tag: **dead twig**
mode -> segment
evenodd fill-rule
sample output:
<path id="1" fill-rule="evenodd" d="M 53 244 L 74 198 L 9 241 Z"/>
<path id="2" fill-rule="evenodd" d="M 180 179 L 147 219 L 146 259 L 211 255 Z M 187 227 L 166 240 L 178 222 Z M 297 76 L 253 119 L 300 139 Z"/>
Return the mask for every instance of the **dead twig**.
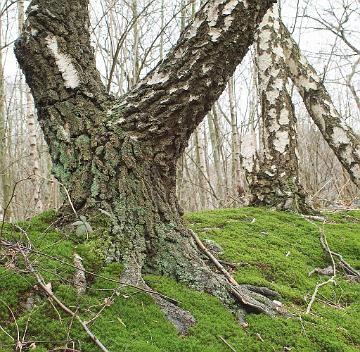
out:
<path id="1" fill-rule="evenodd" d="M 310 314 L 312 306 L 314 303 L 317 295 L 320 288 L 328 284 L 332 284 L 336 285 L 336 281 L 335 280 L 337 272 L 336 269 L 336 265 L 333 254 L 332 253 L 328 244 L 324 229 L 324 223 L 323 225 L 320 229 L 320 241 L 323 247 L 327 252 L 329 255 L 331 259 L 332 265 L 332 277 L 329 279 L 321 283 L 317 284 L 315 288 L 309 303 L 306 310 L 306 314 Z"/>
<path id="2" fill-rule="evenodd" d="M 190 230 L 190 233 L 195 241 L 197 245 L 206 255 L 213 263 L 216 267 L 227 279 L 232 285 L 239 285 L 236 281 L 231 275 L 223 266 L 219 261 L 206 247 L 194 231 Z"/>
<path id="3" fill-rule="evenodd" d="M 13 200 L 15 196 L 16 189 L 19 184 L 23 182 L 31 179 L 31 176 L 27 176 L 29 177 L 20 180 L 16 182 L 15 183 L 13 187 L 11 195 L 9 200 L 5 207 L 3 212 L 3 216 L 0 229 L 0 237 L 3 237 L 3 231 L 5 224 L 6 219 L 6 215 Z"/>
<path id="4" fill-rule="evenodd" d="M 0 299 L 0 302 L 4 304 L 9 311 L 14 321 L 15 327 L 16 327 L 17 337 L 15 350 L 17 351 L 21 351 L 22 349 L 22 344 L 20 340 L 20 335 L 19 326 L 18 326 L 16 318 L 14 313 L 7 303 Z M 13 339 L 12 337 L 13 341 L 15 341 L 14 337 Z"/>
<path id="5" fill-rule="evenodd" d="M 265 312 L 264 308 L 259 305 L 253 300 L 252 300 L 250 296 L 244 293 L 242 289 L 246 289 L 248 291 L 257 292 L 255 287 L 251 290 L 245 285 L 239 285 L 229 272 L 225 269 L 214 255 L 208 250 L 194 231 L 189 230 L 194 240 L 198 246 L 206 255 L 213 263 L 216 267 L 226 278 L 230 284 L 229 286 L 229 290 L 240 303 L 258 312 L 264 313 Z M 265 289 L 267 293 L 272 292 L 275 297 L 276 293 L 268 289 Z M 276 309 L 278 312 L 280 310 Z M 259 289 L 263 288 L 258 288 Z"/>
<path id="6" fill-rule="evenodd" d="M 49 285 L 46 285 L 43 279 L 39 273 L 35 270 L 26 253 L 23 249 L 20 249 L 20 253 L 21 253 L 24 259 L 26 265 L 29 271 L 36 279 L 40 287 L 48 297 L 48 298 L 52 300 L 66 313 L 77 320 L 83 328 L 92 341 L 99 347 L 101 351 L 105 352 L 109 352 L 108 350 L 102 343 L 90 330 L 84 321 L 80 317 L 76 312 L 74 312 L 59 300 L 54 294 L 51 289 Z"/>
<path id="7" fill-rule="evenodd" d="M 234 347 L 229 344 L 222 336 L 219 336 L 220 339 L 231 351 L 236 352 L 237 352 Z"/>
<path id="8" fill-rule="evenodd" d="M 360 272 L 355 269 L 347 262 L 346 262 L 341 254 L 334 252 L 331 250 L 330 249 L 331 254 L 333 257 L 337 257 L 340 263 L 340 265 L 345 271 L 348 274 L 355 277 L 357 281 L 360 281 Z M 322 242 L 321 243 L 324 249 L 326 249 L 326 245 Z"/>

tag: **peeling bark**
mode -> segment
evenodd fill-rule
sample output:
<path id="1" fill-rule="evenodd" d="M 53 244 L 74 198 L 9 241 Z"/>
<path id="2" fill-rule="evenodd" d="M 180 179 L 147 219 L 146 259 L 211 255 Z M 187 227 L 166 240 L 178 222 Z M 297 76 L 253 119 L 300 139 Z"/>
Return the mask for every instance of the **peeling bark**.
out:
<path id="1" fill-rule="evenodd" d="M 88 0 L 75 0 L 65 3 L 59 0 L 33 0 L 29 6 L 27 25 L 16 45 L 16 54 L 33 94 L 38 112 L 39 120 L 50 148 L 56 177 L 66 186 L 79 213 L 101 209 L 109 213 L 112 223 L 110 234 L 112 244 L 108 255 L 124 263 L 123 281 L 142 284 L 141 274 L 150 273 L 172 277 L 196 289 L 205 291 L 218 297 L 234 311 L 240 309 L 233 288 L 220 274 L 213 271 L 202 258 L 181 217 L 182 212 L 176 198 L 176 163 L 187 145 L 190 136 L 225 88 L 226 83 L 246 53 L 253 39 L 257 25 L 273 1 L 269 0 L 244 1 L 212 0 L 205 4 L 182 34 L 178 42 L 163 61 L 126 95 L 117 101 L 106 94 L 95 66 L 95 60 L 89 37 Z M 274 315 L 278 312 L 272 302 L 242 286 L 243 303 L 249 309 Z M 168 309 L 169 314 L 177 310 Z M 243 302 L 251 302 L 250 306 Z"/>
<path id="2" fill-rule="evenodd" d="M 256 61 L 258 69 L 259 92 L 261 103 L 261 116 L 263 132 L 262 140 L 263 148 L 255 163 L 252 170 L 248 171 L 249 186 L 252 197 L 250 204 L 275 207 L 280 210 L 291 210 L 303 213 L 311 212 L 311 207 L 307 204 L 305 192 L 299 181 L 297 146 L 296 118 L 294 108 L 287 87 L 287 70 L 282 45 L 282 39 L 279 32 L 280 24 L 278 5 L 274 5 L 266 14 L 260 27 L 257 42 L 257 54 Z"/>
<path id="3" fill-rule="evenodd" d="M 297 87 L 308 111 L 311 117 L 340 162 L 347 171 L 352 181 L 358 186 L 360 186 L 360 139 L 352 130 L 352 129 L 343 122 L 339 113 L 335 107 L 328 92 L 321 79 L 314 69 L 302 54 L 298 46 L 285 26 L 281 23 L 281 33 L 283 40 L 284 52 L 289 74 L 292 80 Z"/>

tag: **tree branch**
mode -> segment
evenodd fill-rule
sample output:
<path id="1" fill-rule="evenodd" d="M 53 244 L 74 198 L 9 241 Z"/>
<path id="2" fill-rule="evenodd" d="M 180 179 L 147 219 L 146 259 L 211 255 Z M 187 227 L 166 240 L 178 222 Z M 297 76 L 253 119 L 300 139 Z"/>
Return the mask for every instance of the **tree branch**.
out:
<path id="1" fill-rule="evenodd" d="M 359 139 L 350 127 L 343 122 L 339 113 L 335 107 L 327 90 L 315 70 L 301 53 L 300 49 L 292 37 L 285 25 L 281 23 L 281 34 L 283 38 L 283 46 L 288 68 L 289 75 L 298 89 L 300 94 L 311 117 L 319 129 L 325 139 L 343 166 L 348 172 L 353 182 L 360 187 L 360 143 Z"/>
<path id="2" fill-rule="evenodd" d="M 124 130 L 134 132 L 135 138 L 151 141 L 163 150 L 170 151 L 171 156 L 178 156 L 186 146 L 188 138 L 202 120 L 223 91 L 229 78 L 234 72 L 238 64 L 242 61 L 254 39 L 254 34 L 261 19 L 274 0 L 255 0 L 250 2 L 245 0 L 209 0 L 196 15 L 193 21 L 183 32 L 178 42 L 163 61 L 140 82 L 137 87 L 122 99 L 115 107 L 111 123 L 115 125 L 120 125 Z"/>
<path id="3" fill-rule="evenodd" d="M 22 33 L 15 45 L 15 54 L 25 74 L 27 82 L 31 89 L 37 106 L 44 106 L 69 99 L 79 93 L 89 97 L 94 96 L 98 97 L 104 95 L 105 89 L 101 82 L 99 74 L 95 66 L 95 59 L 94 52 L 90 44 L 88 4 L 88 0 L 75 0 L 67 2 L 56 0 L 33 0 L 27 10 L 27 21 Z"/>

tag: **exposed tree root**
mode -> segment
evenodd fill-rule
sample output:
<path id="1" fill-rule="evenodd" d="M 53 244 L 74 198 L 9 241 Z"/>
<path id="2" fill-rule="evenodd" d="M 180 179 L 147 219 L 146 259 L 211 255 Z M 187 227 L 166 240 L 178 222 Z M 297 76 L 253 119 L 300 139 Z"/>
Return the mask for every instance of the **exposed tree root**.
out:
<path id="1" fill-rule="evenodd" d="M 285 314 L 284 310 L 280 309 L 278 302 L 273 302 L 270 298 L 280 297 L 278 293 L 265 287 L 258 287 L 250 285 L 239 285 L 235 279 L 231 275 L 222 265 L 218 260 L 204 245 L 194 231 L 190 230 L 192 236 L 198 246 L 225 277 L 228 281 L 229 285 L 229 290 L 234 297 L 238 300 L 240 304 L 244 305 L 245 309 L 251 311 L 268 314 L 269 315 L 274 316 L 278 314 Z"/>
<path id="2" fill-rule="evenodd" d="M 159 294 L 151 289 L 145 282 L 142 277 L 140 268 L 139 264 L 135 262 L 133 257 L 130 265 L 126 265 L 123 271 L 121 278 L 121 284 L 136 287 L 142 289 L 150 295 L 158 305 L 162 311 L 168 319 L 176 328 L 181 335 L 187 335 L 189 328 L 195 324 L 196 320 L 188 311 L 184 310 L 174 303 L 174 301 L 168 299 L 164 296 Z"/>
<path id="3" fill-rule="evenodd" d="M 169 248 L 176 258 L 175 258 L 174 262 L 177 267 L 167 272 L 159 272 L 159 274 L 170 276 L 194 289 L 205 292 L 220 299 L 224 305 L 234 313 L 241 325 L 245 324 L 245 317 L 247 313 L 263 313 L 271 316 L 284 315 L 291 316 L 282 308 L 282 304 L 274 299 L 279 297 L 278 293 L 265 287 L 258 287 L 250 285 L 240 285 L 210 252 L 193 231 L 187 232 L 192 235 L 184 244 L 183 252 L 176 252 L 179 257 L 176 257 L 175 251 Z M 140 288 L 149 294 L 159 306 L 165 315 L 175 326 L 181 335 L 186 335 L 190 327 L 194 325 L 196 321 L 194 317 L 188 312 L 179 307 L 174 301 L 154 291 L 147 285 L 142 277 L 143 274 L 148 272 L 144 267 L 144 253 L 138 254 L 132 252 L 130 256 L 126 257 L 124 261 L 124 268 L 121 278 L 121 284 Z M 210 267 L 203 258 L 203 254 L 212 261 Z M 161 263 L 166 262 L 166 258 L 159 257 L 156 262 Z M 211 269 L 212 266 L 216 267 Z"/>

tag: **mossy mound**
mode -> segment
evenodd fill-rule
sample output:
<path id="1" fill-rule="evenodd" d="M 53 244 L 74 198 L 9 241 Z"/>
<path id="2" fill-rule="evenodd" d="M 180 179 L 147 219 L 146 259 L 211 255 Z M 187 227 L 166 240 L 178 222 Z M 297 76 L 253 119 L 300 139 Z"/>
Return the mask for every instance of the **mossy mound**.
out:
<path id="1" fill-rule="evenodd" d="M 51 212 L 45 213 L 29 222 L 19 223 L 20 229 L 6 224 L 3 233 L 3 239 L 27 243 L 32 241 L 31 261 L 47 282 L 51 282 L 53 292 L 69 307 L 75 311 L 85 320 L 91 320 L 112 295 L 112 301 L 91 324 L 90 328 L 110 351 L 158 352 L 181 351 L 217 352 L 232 351 L 227 342 L 235 351 L 348 351 L 360 351 L 360 284 L 351 281 L 340 271 L 335 286 L 329 284 L 321 289 L 310 315 L 303 314 L 316 284 L 328 278 L 316 275 L 308 277 L 308 273 L 316 267 L 324 268 L 332 264 L 319 243 L 319 229 L 298 215 L 253 208 L 244 208 L 187 214 L 189 224 L 202 238 L 216 241 L 225 251 L 221 259 L 241 264 L 233 274 L 238 282 L 266 286 L 279 292 L 286 308 L 296 316 L 292 319 L 282 318 L 272 318 L 262 315 L 251 315 L 247 317 L 248 327 L 242 328 L 218 300 L 205 294 L 191 290 L 167 278 L 152 276 L 146 277 L 147 283 L 154 289 L 179 301 L 182 307 L 191 312 L 197 319 L 197 323 L 186 337 L 180 337 L 149 296 L 133 289 L 129 289 L 114 293 L 121 270 L 121 264 L 108 263 L 100 248 L 107 245 L 98 237 L 104 229 L 95 230 L 88 240 L 77 238 L 71 233 L 65 234 L 56 230 L 52 223 L 55 217 Z M 98 351 L 78 323 L 65 314 L 56 305 L 49 302 L 36 286 L 34 278 L 27 273 L 17 270 L 25 267 L 22 259 L 11 255 L 8 250 L 0 247 L 0 352 L 13 351 L 18 335 L 27 343 L 23 349 L 35 351 L 62 350 Z M 355 269 L 360 269 L 360 212 L 325 214 L 332 221 L 324 226 L 331 250 L 341 253 Z M 72 266 L 74 252 L 83 257 L 85 269 L 93 273 L 87 275 L 89 287 L 86 294 L 80 297 L 75 292 L 72 282 L 74 270 Z"/>

